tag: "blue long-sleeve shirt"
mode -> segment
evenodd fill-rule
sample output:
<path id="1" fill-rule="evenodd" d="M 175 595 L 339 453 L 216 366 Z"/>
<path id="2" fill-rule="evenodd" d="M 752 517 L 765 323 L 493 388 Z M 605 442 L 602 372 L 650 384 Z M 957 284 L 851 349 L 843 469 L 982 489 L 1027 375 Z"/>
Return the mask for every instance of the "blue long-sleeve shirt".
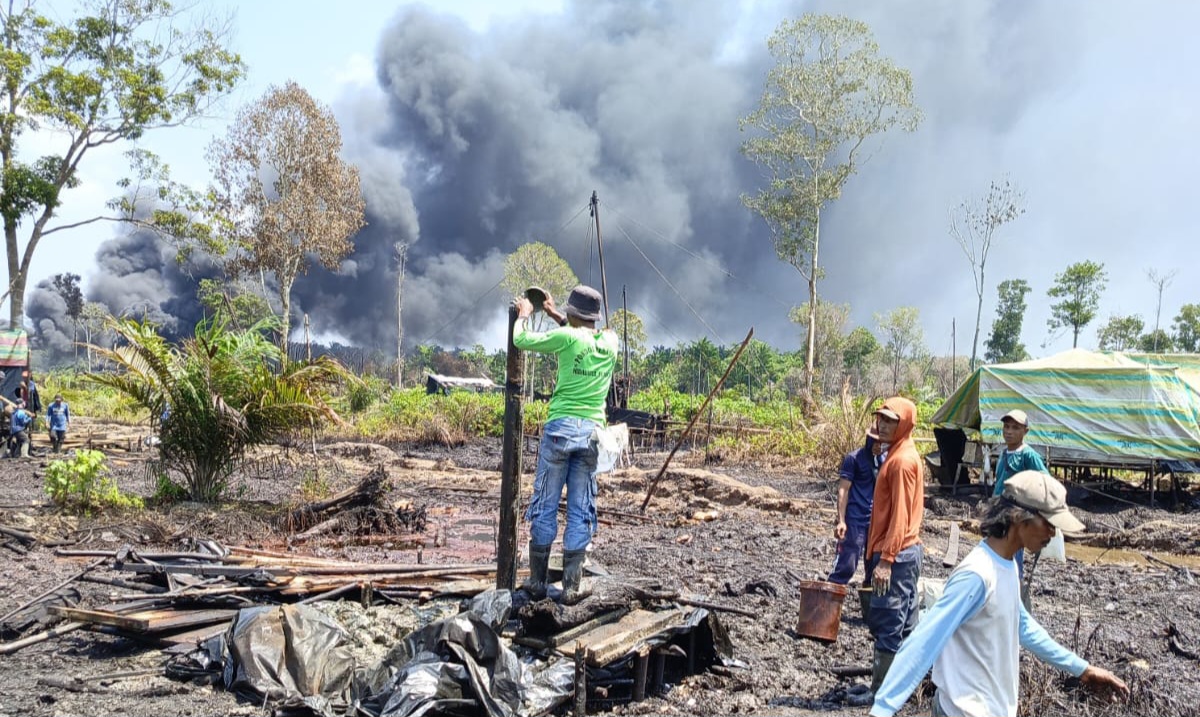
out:
<path id="1" fill-rule="evenodd" d="M 917 627 L 903 643 L 884 682 L 876 694 L 871 716 L 890 717 L 900 709 L 928 672 L 957 629 L 984 608 L 988 592 L 983 578 L 976 573 L 964 570 L 955 572 L 947 582 L 941 598 L 921 619 Z M 1054 640 L 1021 604 L 1019 623 L 1019 644 L 1044 662 L 1076 676 L 1081 675 L 1089 665 L 1086 661 Z M 982 546 L 999 559 L 998 555 L 984 542 Z"/>
<path id="2" fill-rule="evenodd" d="M 33 418 L 31 414 L 23 409 L 19 408 L 12 413 L 10 424 L 10 431 L 13 436 L 19 433 L 28 427 L 32 422 Z"/>
<path id="3" fill-rule="evenodd" d="M 50 431 L 67 431 L 70 419 L 69 410 L 69 405 L 64 401 L 62 402 L 52 402 L 49 406 L 47 412 L 47 418 Z"/>

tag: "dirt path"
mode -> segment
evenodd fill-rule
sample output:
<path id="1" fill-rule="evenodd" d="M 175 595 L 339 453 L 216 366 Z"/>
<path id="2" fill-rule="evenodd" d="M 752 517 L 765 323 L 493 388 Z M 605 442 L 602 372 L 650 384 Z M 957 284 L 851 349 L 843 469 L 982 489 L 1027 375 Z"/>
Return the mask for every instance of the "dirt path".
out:
<path id="1" fill-rule="evenodd" d="M 595 540 L 595 558 L 614 574 L 658 578 L 687 592 L 756 612 L 756 617 L 721 614 L 744 668 L 690 677 L 663 696 L 615 708 L 625 714 L 866 714 L 840 707 L 841 694 L 854 682 L 833 676 L 831 665 L 868 664 L 872 646 L 856 605 L 847 600 L 837 643 L 829 646 L 793 635 L 798 597 L 796 580 L 822 577 L 833 561 L 833 493 L 827 477 L 762 472 L 746 466 L 722 467 L 723 475 L 688 466 L 687 457 L 668 474 L 643 521 L 619 513 L 636 513 L 658 456 L 641 456 L 642 466 L 601 478 L 601 528 Z M 1113 507 L 1081 502 L 1079 511 L 1089 523 L 1106 526 L 1110 545 L 1070 546 L 1071 561 L 1038 565 L 1034 611 L 1054 637 L 1125 677 L 1134 687 L 1134 700 L 1116 708 L 1087 700 L 1066 677 L 1042 669 L 1028 656 L 1023 661 L 1023 715 L 1200 714 L 1200 663 L 1173 651 L 1166 632 L 1172 623 L 1182 635 L 1200 639 L 1200 591 L 1183 565 L 1195 565 L 1199 517 L 1138 508 L 1128 525 Z M 351 484 L 376 464 L 384 464 L 398 494 L 427 505 L 431 514 L 422 559 L 430 564 L 494 561 L 492 518 L 499 490 L 499 443 L 490 440 L 452 450 L 339 444 L 326 446 L 319 460 L 291 456 L 261 457 L 274 473 L 239 480 L 241 503 L 215 507 L 181 504 L 132 515 L 66 519 L 41 505 L 41 468 L 37 460 L 2 462 L 0 524 L 22 526 L 49 537 L 76 536 L 87 546 L 114 549 L 127 542 L 172 548 L 180 537 L 209 537 L 232 544 L 278 548 L 283 541 L 270 522 L 281 505 L 297 501 L 302 489 L 334 491 Z M 164 661 L 158 650 L 121 638 L 79 631 L 0 659 L 0 715 L 262 715 L 261 709 L 210 687 L 196 687 L 149 674 L 105 680 L 116 673 L 145 672 Z M 0 548 L 0 613 L 6 611 L 80 569 L 77 562 L 55 559 L 49 549 L 37 548 L 24 556 Z M 927 548 L 924 575 L 944 579 L 949 571 L 941 565 L 952 519 L 969 529 L 973 500 L 929 497 L 923 535 Z M 323 548 L 319 543 L 304 550 L 359 560 L 412 561 L 413 549 L 385 546 Z M 121 487 L 149 494 L 154 487 L 138 459 L 116 467 Z M 1191 557 L 1162 552 L 1163 535 L 1185 536 L 1178 543 Z M 115 589 L 83 584 L 80 592 L 99 598 Z M 904 714 L 927 714 L 927 704 L 914 697 Z M 1181 568 L 1145 561 L 1147 551 Z M 964 530 L 961 555 L 973 544 Z"/>

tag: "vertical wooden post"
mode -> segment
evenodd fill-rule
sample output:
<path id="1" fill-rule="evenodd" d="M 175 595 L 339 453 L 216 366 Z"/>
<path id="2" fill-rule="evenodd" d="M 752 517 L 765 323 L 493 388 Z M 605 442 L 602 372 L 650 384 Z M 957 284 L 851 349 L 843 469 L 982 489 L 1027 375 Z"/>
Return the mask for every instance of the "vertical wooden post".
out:
<path id="1" fill-rule="evenodd" d="M 586 704 L 587 690 L 587 659 L 589 650 L 584 647 L 582 643 L 577 642 L 575 646 L 574 659 L 574 695 L 573 714 L 577 717 L 582 717 L 587 714 Z"/>
<path id="2" fill-rule="evenodd" d="M 522 353 L 513 343 L 514 323 L 517 317 L 517 308 L 511 305 L 508 312 L 507 373 L 505 385 L 505 400 L 504 429 L 502 447 L 502 478 L 498 528 L 497 563 L 496 584 L 498 589 L 514 589 L 516 585 L 516 574 L 519 561 L 518 538 L 518 514 L 521 489 L 523 435 L 523 417 L 522 390 L 524 375 Z"/>
<path id="3" fill-rule="evenodd" d="M 649 655 L 649 649 L 647 648 L 638 652 L 635 658 L 634 673 L 633 701 L 640 702 L 646 698 L 647 688 L 648 669 L 650 660 Z"/>

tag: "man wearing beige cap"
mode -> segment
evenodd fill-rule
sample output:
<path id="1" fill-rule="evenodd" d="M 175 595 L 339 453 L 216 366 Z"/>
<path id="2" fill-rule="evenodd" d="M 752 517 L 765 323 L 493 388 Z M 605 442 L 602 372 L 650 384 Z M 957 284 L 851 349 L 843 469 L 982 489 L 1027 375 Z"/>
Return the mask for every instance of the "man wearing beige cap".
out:
<path id="1" fill-rule="evenodd" d="M 1004 483 L 1011 476 L 1026 470 L 1034 470 L 1049 473 L 1039 454 L 1023 442 L 1029 430 L 1029 421 L 1026 413 L 1018 408 L 1005 413 L 1001 420 L 1003 428 L 1002 433 L 1006 448 L 1002 450 L 997 460 L 995 472 L 995 484 L 993 495 L 998 496 L 1002 494 Z"/>
<path id="2" fill-rule="evenodd" d="M 947 581 L 943 594 L 903 644 L 882 686 L 876 691 L 871 716 L 890 717 L 899 710 L 932 666 L 932 679 L 937 688 L 933 698 L 933 714 L 960 717 L 1013 717 L 1017 714 L 1019 678 L 1019 647 L 1024 647 L 1041 660 L 1077 677 L 1089 688 L 1109 691 L 1114 699 L 1128 696 L 1128 686 L 1111 672 L 1092 665 L 1055 641 L 1022 605 L 1014 555 L 1021 550 L 1040 551 L 1060 529 L 1067 534 L 1083 532 L 1085 526 L 1068 511 L 1064 485 L 1040 471 L 1023 471 L 1006 480 L 1003 494 L 992 498 L 986 505 L 980 527 L 985 539 L 960 562 Z"/>

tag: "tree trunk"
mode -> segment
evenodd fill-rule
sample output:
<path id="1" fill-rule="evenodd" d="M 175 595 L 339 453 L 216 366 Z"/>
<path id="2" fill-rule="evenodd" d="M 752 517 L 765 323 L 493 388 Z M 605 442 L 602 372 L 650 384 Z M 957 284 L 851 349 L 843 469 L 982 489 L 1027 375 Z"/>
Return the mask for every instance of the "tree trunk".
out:
<path id="1" fill-rule="evenodd" d="M 289 277 L 277 276 L 279 284 L 279 290 L 282 315 L 282 327 L 280 339 L 280 343 L 285 364 L 289 359 L 288 352 L 288 342 L 290 334 L 290 292 L 295 278 Z"/>
<path id="2" fill-rule="evenodd" d="M 807 345 L 806 356 L 806 391 L 811 395 L 815 371 L 815 350 L 817 307 L 817 282 L 819 266 L 819 239 L 820 223 L 819 214 L 814 226 L 814 232 L 811 263 L 808 282 L 809 286 L 809 307 L 808 328 L 806 340 Z"/>
<path id="3" fill-rule="evenodd" d="M 1080 332 L 1080 326 L 1076 324 L 1073 328 L 1073 348 L 1077 348 L 1078 341 L 1078 337 Z"/>
<path id="4" fill-rule="evenodd" d="M 74 351 L 73 370 L 77 370 L 78 358 L 78 319 L 73 319 L 73 343 Z"/>
<path id="5" fill-rule="evenodd" d="M 5 236 L 9 285 L 8 287 L 10 302 L 10 328 L 14 329 L 21 328 L 23 324 L 24 279 L 20 272 L 19 253 L 17 234 L 18 223 L 5 217 Z"/>
<path id="6" fill-rule="evenodd" d="M 980 329 L 981 318 L 984 290 L 984 270 L 981 264 L 979 277 L 980 279 L 979 288 L 977 294 L 978 298 L 977 309 L 970 365 L 970 372 L 975 371 L 977 356 L 977 348 Z"/>

